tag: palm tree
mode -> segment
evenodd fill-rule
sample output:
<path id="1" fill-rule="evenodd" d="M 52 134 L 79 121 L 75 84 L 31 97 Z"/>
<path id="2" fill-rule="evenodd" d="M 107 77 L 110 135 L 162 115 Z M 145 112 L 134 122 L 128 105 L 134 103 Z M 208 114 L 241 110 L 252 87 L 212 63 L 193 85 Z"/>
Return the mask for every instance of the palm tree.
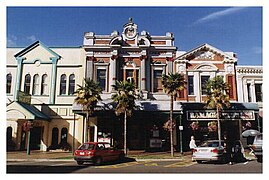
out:
<path id="1" fill-rule="evenodd" d="M 170 138 L 171 154 L 172 158 L 174 156 L 173 139 L 173 130 L 175 126 L 175 122 L 173 120 L 173 102 L 175 97 L 178 92 L 184 89 L 185 85 L 185 83 L 184 76 L 178 73 L 173 74 L 171 73 L 170 73 L 167 75 L 164 74 L 162 77 L 162 85 L 165 91 L 170 97 L 170 118 L 168 122 L 167 121 L 168 127 L 167 125 L 169 132 L 170 130 Z"/>
<path id="2" fill-rule="evenodd" d="M 115 108 L 115 113 L 118 117 L 120 114 L 124 114 L 124 152 L 126 156 L 127 154 L 127 116 L 131 116 L 135 107 L 135 101 L 136 97 L 135 90 L 135 86 L 132 82 L 122 81 L 116 81 L 116 84 L 111 86 L 118 92 L 112 95 L 112 100 L 117 103 L 116 110 Z"/>
<path id="3" fill-rule="evenodd" d="M 225 108 L 229 108 L 230 106 L 230 102 L 228 93 L 229 91 L 229 87 L 228 83 L 225 83 L 222 76 L 217 76 L 212 79 L 206 82 L 205 85 L 206 93 L 207 97 L 205 101 L 206 105 L 206 108 L 215 109 L 216 109 L 217 118 L 218 130 L 218 134 L 219 146 L 221 146 L 221 132 L 220 119 L 220 115 L 221 111 Z"/>
<path id="4" fill-rule="evenodd" d="M 102 100 L 100 94 L 102 93 L 102 89 L 99 84 L 99 83 L 89 78 L 84 78 L 84 84 L 83 86 L 79 85 L 76 85 L 79 87 L 75 92 L 76 97 L 74 101 L 76 103 L 82 105 L 83 111 L 86 111 L 86 128 L 88 127 L 89 121 L 89 117 L 93 115 L 95 107 L 97 106 L 97 102 Z M 89 139 L 88 134 L 88 130 L 87 128 L 85 137 L 87 142 Z"/>

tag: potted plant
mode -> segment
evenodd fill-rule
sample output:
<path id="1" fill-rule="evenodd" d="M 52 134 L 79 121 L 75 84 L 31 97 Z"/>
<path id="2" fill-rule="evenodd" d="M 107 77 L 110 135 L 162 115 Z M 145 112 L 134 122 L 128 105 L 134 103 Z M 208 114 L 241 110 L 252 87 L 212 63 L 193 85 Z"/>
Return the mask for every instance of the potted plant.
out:
<path id="1" fill-rule="evenodd" d="M 213 132 L 217 131 L 217 122 L 213 121 L 208 123 L 208 128 L 209 132 Z"/>
<path id="2" fill-rule="evenodd" d="M 190 126 L 194 132 L 195 131 L 198 130 L 199 126 L 199 123 L 197 122 L 192 122 L 190 125 Z"/>

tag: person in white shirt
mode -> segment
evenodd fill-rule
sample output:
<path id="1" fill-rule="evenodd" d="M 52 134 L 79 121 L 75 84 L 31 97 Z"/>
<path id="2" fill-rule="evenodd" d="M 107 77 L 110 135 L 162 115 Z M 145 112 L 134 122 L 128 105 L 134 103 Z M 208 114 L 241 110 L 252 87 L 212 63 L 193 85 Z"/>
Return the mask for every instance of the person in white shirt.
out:
<path id="1" fill-rule="evenodd" d="M 191 139 L 189 145 L 190 149 L 192 150 L 197 147 L 195 143 L 195 141 L 194 136 L 191 136 Z"/>

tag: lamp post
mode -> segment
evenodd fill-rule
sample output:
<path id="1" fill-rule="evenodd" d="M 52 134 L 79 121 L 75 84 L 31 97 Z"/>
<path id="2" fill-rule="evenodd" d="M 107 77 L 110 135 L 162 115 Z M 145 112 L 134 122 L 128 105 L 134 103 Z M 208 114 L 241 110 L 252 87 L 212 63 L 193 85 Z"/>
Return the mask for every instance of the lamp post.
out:
<path id="1" fill-rule="evenodd" d="M 33 126 L 33 121 L 32 120 L 28 120 L 27 125 L 28 135 L 27 150 L 27 155 L 30 155 L 30 142 L 31 134 L 31 130 Z"/>
<path id="2" fill-rule="evenodd" d="M 183 129 L 182 122 L 182 111 L 179 116 L 179 126 L 180 140 L 180 151 L 181 155 L 183 152 L 183 148 L 182 145 L 183 147 L 182 142 L 182 133 Z"/>

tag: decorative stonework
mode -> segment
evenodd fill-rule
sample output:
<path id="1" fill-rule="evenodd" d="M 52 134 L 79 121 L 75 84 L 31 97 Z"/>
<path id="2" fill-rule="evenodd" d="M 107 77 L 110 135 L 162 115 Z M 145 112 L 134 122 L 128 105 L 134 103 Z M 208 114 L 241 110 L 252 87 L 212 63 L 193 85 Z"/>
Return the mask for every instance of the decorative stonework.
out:
<path id="1" fill-rule="evenodd" d="M 253 73 L 258 74 L 262 74 L 263 72 L 263 68 L 261 67 L 237 67 L 237 72 L 240 73 L 252 73 L 255 74 Z"/>
<path id="2" fill-rule="evenodd" d="M 212 52 L 208 51 L 200 51 L 196 53 L 195 54 L 195 59 L 208 59 L 213 60 L 215 56 L 216 55 Z"/>

